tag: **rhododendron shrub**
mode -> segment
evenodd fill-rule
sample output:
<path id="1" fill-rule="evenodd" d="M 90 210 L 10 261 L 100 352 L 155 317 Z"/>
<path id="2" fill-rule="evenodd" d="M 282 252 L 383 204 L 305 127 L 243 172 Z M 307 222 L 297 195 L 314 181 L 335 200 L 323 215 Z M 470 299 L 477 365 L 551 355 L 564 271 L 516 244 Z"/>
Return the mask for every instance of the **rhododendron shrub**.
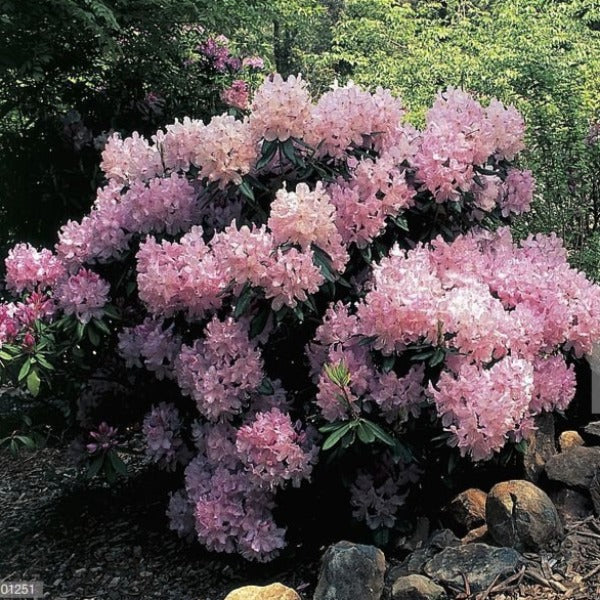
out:
<path id="1" fill-rule="evenodd" d="M 375 531 L 394 529 L 411 495 L 411 485 L 427 474 L 427 458 L 433 435 L 475 462 L 490 459 L 508 444 L 526 441 L 540 412 L 566 409 L 575 394 L 574 360 L 589 352 L 600 336 L 600 289 L 570 267 L 561 241 L 552 235 L 513 240 L 508 226 L 511 216 L 528 210 L 536 187 L 530 172 L 519 170 L 515 158 L 523 148 L 524 122 L 516 110 L 495 100 L 485 107 L 465 92 L 450 88 L 437 96 L 421 132 L 403 121 L 403 105 L 386 90 L 367 91 L 353 85 L 337 87 L 314 99 L 303 78 L 272 75 L 250 99 L 246 87 L 236 84 L 225 94 L 242 113 L 217 116 L 208 122 L 185 118 L 151 137 L 109 138 L 101 165 L 107 179 L 87 217 L 62 227 L 54 251 L 18 244 L 7 257 L 7 289 L 19 297 L 0 306 L 0 329 L 5 375 L 30 383 L 34 392 L 74 355 L 95 364 L 103 384 L 82 384 L 76 414 L 84 428 L 94 424 L 93 411 L 100 411 L 102 422 L 87 447 L 92 456 L 115 445 L 117 421 L 107 424 L 112 406 L 98 398 L 113 389 L 107 381 L 116 354 L 134 394 L 113 390 L 136 412 L 150 462 L 181 475 L 181 488 L 171 494 L 168 510 L 172 530 L 215 551 L 236 552 L 250 559 L 269 560 L 285 546 L 285 524 L 274 517 L 280 492 L 288 488 L 317 489 L 323 473 L 341 474 L 353 516 Z M 407 434 L 426 423 L 418 440 Z"/>

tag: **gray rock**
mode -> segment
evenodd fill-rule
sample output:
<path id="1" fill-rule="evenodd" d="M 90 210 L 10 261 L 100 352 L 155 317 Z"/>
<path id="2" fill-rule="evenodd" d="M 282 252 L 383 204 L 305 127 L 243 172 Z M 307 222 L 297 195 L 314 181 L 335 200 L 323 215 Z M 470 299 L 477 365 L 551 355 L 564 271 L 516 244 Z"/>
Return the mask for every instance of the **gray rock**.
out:
<path id="1" fill-rule="evenodd" d="M 392 587 L 392 596 L 393 600 L 445 600 L 447 595 L 444 589 L 425 576 L 415 574 L 397 578 Z"/>
<path id="2" fill-rule="evenodd" d="M 553 481 L 569 486 L 588 490 L 597 470 L 600 466 L 600 447 L 589 447 L 581 446 L 570 448 L 564 452 L 556 455 L 547 462 L 545 468 L 548 478 Z"/>
<path id="3" fill-rule="evenodd" d="M 392 582 L 402 576 L 406 576 L 412 574 L 422 574 L 425 563 L 443 549 L 450 546 L 457 546 L 462 542 L 450 529 L 441 529 L 433 532 L 423 547 L 412 552 L 398 565 L 392 568 L 387 576 L 388 582 Z"/>
<path id="4" fill-rule="evenodd" d="M 463 572 L 467 578 L 472 592 L 477 593 L 489 587 L 496 577 L 508 576 L 514 573 L 521 562 L 521 556 L 517 551 L 511 548 L 498 548 L 483 544 L 478 543 L 446 548 L 426 563 L 424 569 L 427 576 L 444 585 L 452 585 L 462 588 L 464 584 Z"/>
<path id="5" fill-rule="evenodd" d="M 600 421 L 595 421 L 597 422 L 592 422 L 585 426 L 583 430 L 585 434 L 591 437 L 595 438 L 600 439 Z"/>
<path id="6" fill-rule="evenodd" d="M 556 508 L 546 493 L 532 483 L 522 480 L 514 480 L 496 484 L 489 492 L 486 505 L 486 519 L 489 533 L 498 544 L 511 547 L 521 551 L 525 549 L 538 550 L 545 547 L 552 541 L 562 536 L 563 532 L 561 521 Z"/>
<path id="7" fill-rule="evenodd" d="M 435 549 L 439 549 L 440 550 L 449 546 L 455 546 L 460 544 L 460 539 L 449 529 L 440 529 L 433 532 L 429 538 L 426 545 Z"/>
<path id="8" fill-rule="evenodd" d="M 549 459 L 557 453 L 555 441 L 555 430 L 554 415 L 551 413 L 543 413 L 535 418 L 535 424 L 537 428 L 529 438 L 523 458 L 523 462 L 526 479 L 533 482 L 538 482 L 544 471 L 545 465 Z"/>
<path id="9" fill-rule="evenodd" d="M 424 567 L 424 565 L 440 551 L 440 549 L 432 547 L 426 547 L 414 551 L 405 558 L 401 563 L 390 570 L 388 577 L 388 581 L 392 582 L 399 577 L 414 574 L 422 574 Z"/>
<path id="10" fill-rule="evenodd" d="M 314 600 L 355 600 L 359 598 L 363 600 L 379 600 L 383 591 L 386 566 L 385 556 L 382 551 L 372 546 L 354 544 L 347 541 L 342 541 L 330 547 L 323 556 L 318 583 L 314 596 Z"/>

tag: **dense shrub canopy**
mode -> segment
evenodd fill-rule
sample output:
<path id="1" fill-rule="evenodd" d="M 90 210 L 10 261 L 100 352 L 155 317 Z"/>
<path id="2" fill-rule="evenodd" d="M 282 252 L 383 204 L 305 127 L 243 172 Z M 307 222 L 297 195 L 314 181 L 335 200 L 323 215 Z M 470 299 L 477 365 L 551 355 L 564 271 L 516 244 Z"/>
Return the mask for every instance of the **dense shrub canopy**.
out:
<path id="1" fill-rule="evenodd" d="M 0 327 L 4 376 L 25 383 L 34 395 L 61 376 L 72 384 L 79 422 L 92 430 L 82 452 L 90 461 L 90 474 L 123 472 L 117 426 L 141 421 L 148 457 L 164 469 L 184 471 L 184 487 L 170 498 L 171 528 L 215 551 L 237 552 L 250 559 L 269 560 L 284 546 L 285 523 L 276 522 L 273 514 L 279 491 L 316 477 L 319 448 L 345 468 L 354 515 L 374 530 L 393 527 L 435 435 L 475 461 L 489 459 L 509 442 L 519 443 L 528 436 L 537 413 L 566 409 L 576 389 L 572 358 L 588 353 L 600 336 L 600 289 L 568 265 L 560 239 L 538 234 L 515 244 L 507 226 L 513 216 L 529 211 L 535 187 L 531 173 L 515 167 L 515 158 L 524 148 L 525 123 L 516 109 L 493 99 L 485 107 L 461 89 L 449 88 L 437 96 L 420 130 L 407 123 L 402 103 L 382 87 L 370 92 L 350 83 L 313 99 L 302 77 L 275 75 L 268 77 L 255 93 L 246 113 L 216 115 L 207 122 L 186 118 L 157 131 L 152 137 L 111 135 L 103 152 L 101 166 L 106 178 L 88 215 L 62 226 L 54 251 L 19 243 L 8 254 L 6 284 L 17 298 L 1 306 Z M 404 437 L 418 422 L 423 428 L 416 443 Z M 142 370 L 153 372 L 157 382 L 150 385 Z"/>

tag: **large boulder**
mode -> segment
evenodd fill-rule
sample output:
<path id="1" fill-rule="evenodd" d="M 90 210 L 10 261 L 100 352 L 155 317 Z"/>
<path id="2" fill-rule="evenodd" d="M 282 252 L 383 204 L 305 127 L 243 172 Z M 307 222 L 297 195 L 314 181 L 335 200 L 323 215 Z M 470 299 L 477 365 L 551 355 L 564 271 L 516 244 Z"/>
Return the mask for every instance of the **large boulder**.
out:
<path id="1" fill-rule="evenodd" d="M 521 551 L 526 549 L 537 550 L 545 547 L 552 541 L 562 536 L 563 531 L 561 522 L 556 508 L 546 493 L 532 483 L 522 480 L 513 480 L 496 484 L 489 492 L 486 505 L 486 519 L 489 533 L 498 544 L 514 548 Z"/>
<path id="2" fill-rule="evenodd" d="M 434 580 L 444 585 L 452 585 L 462 588 L 464 584 L 463 573 L 467 578 L 472 592 L 476 593 L 484 590 L 489 587 L 496 578 L 513 574 L 521 563 L 521 557 L 517 551 L 511 548 L 498 548 L 483 544 L 477 543 L 446 548 L 427 562 L 424 568 L 425 574 Z"/>
<path id="3" fill-rule="evenodd" d="M 372 546 L 355 544 L 347 541 L 342 541 L 330 547 L 323 556 L 320 574 L 316 590 L 314 596 L 314 600 L 379 600 L 383 591 L 386 566 L 385 556 L 382 551 Z"/>
<path id="4" fill-rule="evenodd" d="M 526 479 L 533 482 L 538 482 L 544 471 L 545 465 L 549 459 L 557 453 L 555 441 L 555 430 L 554 415 L 551 413 L 543 413 L 535 418 L 536 429 L 528 439 L 527 444 L 523 458 L 523 463 Z"/>
<path id="5" fill-rule="evenodd" d="M 392 588 L 392 600 L 447 600 L 447 595 L 444 589 L 430 579 L 424 576 L 416 574 L 400 577 L 394 581 Z"/>
<path id="6" fill-rule="evenodd" d="M 471 530 L 485 524 L 485 509 L 487 494 L 482 490 L 475 488 L 470 488 L 460 493 L 449 503 L 444 512 L 448 517 L 454 530 L 460 535 L 464 535 Z"/>
<path id="7" fill-rule="evenodd" d="M 225 600 L 300 600 L 300 596 L 294 590 L 279 583 L 274 583 L 265 587 L 255 586 L 247 586 L 234 590 L 226 596 Z"/>
<path id="8" fill-rule="evenodd" d="M 597 471 L 600 466 L 600 447 L 590 447 L 580 446 L 571 448 L 553 457 L 547 462 L 545 467 L 546 473 L 549 479 L 571 487 L 579 488 L 588 490 Z"/>

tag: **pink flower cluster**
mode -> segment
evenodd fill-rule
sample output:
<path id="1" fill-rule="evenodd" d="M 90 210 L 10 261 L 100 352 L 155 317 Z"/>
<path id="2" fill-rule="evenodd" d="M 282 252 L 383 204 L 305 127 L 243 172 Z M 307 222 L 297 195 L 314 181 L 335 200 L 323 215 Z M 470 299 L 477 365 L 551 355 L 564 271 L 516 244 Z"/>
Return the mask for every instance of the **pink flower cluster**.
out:
<path id="1" fill-rule="evenodd" d="M 308 478 L 312 469 L 312 463 L 316 457 L 312 454 L 305 452 L 301 445 L 303 441 L 302 437 L 294 427 L 289 416 L 275 408 L 268 412 L 257 414 L 253 422 L 240 428 L 237 434 L 236 447 L 239 456 L 247 471 L 259 480 L 272 488 L 281 486 L 288 480 L 298 486 L 303 479 Z"/>
<path id="2" fill-rule="evenodd" d="M 29 244 L 16 244 L 9 252 L 5 262 L 6 273 L 5 280 L 7 288 L 13 292 L 19 294 L 25 291 L 42 290 L 54 287 L 66 274 L 65 268 L 61 261 L 48 249 L 37 250 Z"/>
<path id="3" fill-rule="evenodd" d="M 291 481 L 296 484 L 310 476 L 317 452 L 308 435 L 292 425 L 291 417 L 284 413 L 285 396 L 276 391 L 271 400 L 272 407 L 263 412 L 255 412 L 251 407 L 259 407 L 263 403 L 256 395 L 250 400 L 252 405 L 239 429 L 224 421 L 213 424 L 194 424 L 193 435 L 199 453 L 187 466 L 185 472 L 185 489 L 172 498 L 168 512 L 172 529 L 187 538 L 194 530 L 199 540 L 210 550 L 225 552 L 237 552 L 249 559 L 265 561 L 274 558 L 285 545 L 284 530 L 275 523 L 272 512 L 275 505 L 274 496 L 276 489 Z"/>
<path id="4" fill-rule="evenodd" d="M 300 77 L 290 76 L 286 81 L 278 74 L 274 74 L 267 79 L 255 94 L 252 103 L 249 121 L 250 128 L 256 140 L 263 138 L 267 141 L 279 140 L 283 142 L 291 138 L 303 138 L 308 130 L 312 105 L 306 82 Z"/>
<path id="5" fill-rule="evenodd" d="M 486 110 L 475 100 L 463 91 L 450 88 L 445 92 L 440 94 L 427 115 L 427 126 L 422 136 L 421 144 L 414 158 L 414 164 L 417 168 L 418 177 L 439 202 L 459 199 L 460 192 L 466 192 L 472 189 L 474 183 L 475 167 L 483 165 L 492 157 L 512 159 L 517 152 L 523 149 L 524 123 L 521 117 L 514 107 L 505 108 L 500 102 L 494 100 Z"/>
<path id="6" fill-rule="evenodd" d="M 347 181 L 342 179 L 328 188 L 332 203 L 336 209 L 336 224 L 345 244 L 353 243 L 360 247 L 365 247 L 385 230 L 387 217 L 397 215 L 412 206 L 415 190 L 407 183 L 402 169 L 398 168 L 393 155 L 384 155 L 376 160 L 349 161 L 349 166 L 353 167 L 352 177 Z"/>
<path id="7" fill-rule="evenodd" d="M 180 351 L 182 343 L 181 338 L 174 333 L 174 325 L 165 326 L 164 321 L 147 318 L 140 324 L 133 327 L 125 327 L 118 335 L 118 350 L 120 355 L 126 362 L 127 367 L 144 367 L 155 374 L 159 380 L 174 377 L 174 362 Z"/>
<path id="8" fill-rule="evenodd" d="M 215 421 L 240 413 L 253 393 L 260 385 L 264 376 L 262 358 L 255 344 L 249 340 L 244 326 L 230 318 L 222 322 L 215 317 L 207 324 L 204 340 L 198 340 L 191 346 L 183 345 L 175 363 L 177 381 L 184 395 L 189 396 L 195 401 L 199 412 L 208 420 Z"/>
<path id="9" fill-rule="evenodd" d="M 182 421 L 178 411 L 174 404 L 161 402 L 158 406 L 154 406 L 144 419 L 142 429 L 146 444 L 146 453 L 149 458 L 163 468 L 169 470 L 175 470 L 178 464 L 186 464 L 190 457 L 189 450 L 185 445 L 181 436 Z"/>
<path id="10" fill-rule="evenodd" d="M 316 401 L 323 418 L 328 421 L 343 420 L 364 410 L 368 415 L 375 407 L 380 411 L 384 419 L 390 422 L 401 422 L 407 420 L 410 415 L 417 416 L 425 399 L 423 386 L 424 370 L 422 365 L 413 366 L 404 376 L 400 377 L 392 371 L 384 372 L 378 369 L 373 361 L 368 347 L 361 344 L 360 322 L 356 316 L 349 314 L 348 307 L 338 303 L 328 309 L 313 341 L 307 349 L 312 368 L 313 377 L 318 384 Z M 340 389 L 331 380 L 322 368 L 325 364 L 338 364 L 343 363 L 350 373 L 350 382 L 345 393 L 350 406 L 340 400 Z"/>
<path id="11" fill-rule="evenodd" d="M 56 290 L 56 297 L 58 305 L 66 315 L 74 315 L 82 323 L 87 323 L 93 318 L 101 318 L 103 314 L 103 308 L 107 304 L 110 287 L 109 283 L 94 272 L 86 269 L 81 269 L 76 275 L 72 275 L 58 286 Z"/>
<path id="12" fill-rule="evenodd" d="M 227 105 L 240 110 L 246 110 L 249 105 L 249 91 L 248 84 L 242 80 L 236 80 L 231 84 L 232 85 L 221 92 L 221 100 Z"/>

